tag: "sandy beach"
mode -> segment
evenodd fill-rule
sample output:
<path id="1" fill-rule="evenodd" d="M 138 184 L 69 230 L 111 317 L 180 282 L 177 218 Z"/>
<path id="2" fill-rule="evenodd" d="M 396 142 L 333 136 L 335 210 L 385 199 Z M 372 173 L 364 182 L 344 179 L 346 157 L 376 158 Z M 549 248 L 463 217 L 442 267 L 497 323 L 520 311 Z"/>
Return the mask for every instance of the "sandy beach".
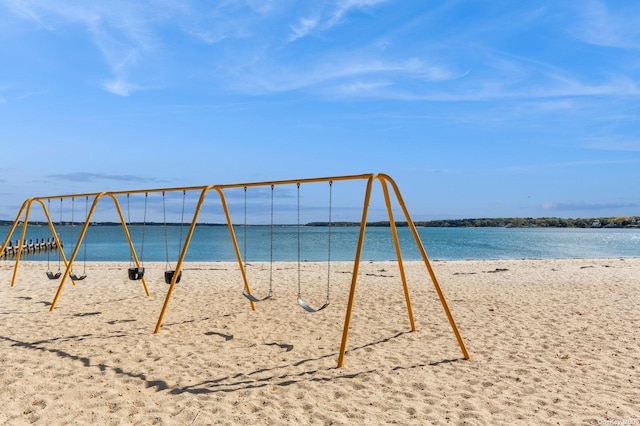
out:
<path id="1" fill-rule="evenodd" d="M 127 280 L 127 263 L 88 263 L 87 278 L 73 286 L 68 281 L 54 312 L 48 312 L 59 282 L 47 280 L 44 263 L 21 262 L 15 287 L 10 287 L 14 262 L 0 262 L 0 424 L 76 425 L 80 424 L 123 425 L 298 424 L 338 425 L 365 424 L 437 425 L 552 424 L 567 425 L 640 424 L 640 259 L 477 261 L 437 261 L 432 264 L 471 357 L 465 361 L 422 262 L 405 263 L 417 330 L 411 333 L 398 270 L 394 262 L 362 262 L 344 368 L 336 368 L 353 264 L 339 261 L 331 265 L 330 307 L 318 313 L 307 313 L 296 304 L 298 275 L 295 263 L 276 263 L 273 268 L 272 299 L 258 303 L 254 312 L 242 294 L 241 276 L 235 263 L 185 263 L 182 279 L 174 293 L 160 333 L 153 333 L 168 288 L 163 279 L 163 263 L 144 265 L 151 296 L 147 298 L 140 282 Z M 301 275 L 303 296 L 311 305 L 320 306 L 325 300 L 327 271 L 324 263 L 304 263 Z M 269 263 L 251 263 L 248 273 L 254 294 L 261 297 L 269 292 Z"/>

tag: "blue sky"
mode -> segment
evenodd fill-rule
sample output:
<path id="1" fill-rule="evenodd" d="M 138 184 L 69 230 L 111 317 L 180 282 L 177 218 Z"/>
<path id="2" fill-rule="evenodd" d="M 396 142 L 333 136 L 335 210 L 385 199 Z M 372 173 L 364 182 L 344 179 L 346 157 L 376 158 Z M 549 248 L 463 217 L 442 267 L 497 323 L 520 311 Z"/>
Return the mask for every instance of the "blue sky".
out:
<path id="1" fill-rule="evenodd" d="M 13 219 L 23 199 L 38 195 L 229 183 L 377 172 L 390 174 L 398 183 L 414 220 L 479 217 L 581 217 L 639 215 L 640 207 L 640 2 L 587 0 L 547 1 L 425 1 L 344 0 L 324 1 L 257 0 L 206 2 L 180 0 L 103 2 L 0 0 L 0 219 Z M 363 195 L 361 186 L 335 186 L 337 219 L 357 220 Z M 305 204 L 321 208 L 327 199 L 325 190 L 305 192 Z M 252 204 L 267 206 L 265 192 L 251 194 Z M 294 200 L 293 189 L 283 199 Z"/>

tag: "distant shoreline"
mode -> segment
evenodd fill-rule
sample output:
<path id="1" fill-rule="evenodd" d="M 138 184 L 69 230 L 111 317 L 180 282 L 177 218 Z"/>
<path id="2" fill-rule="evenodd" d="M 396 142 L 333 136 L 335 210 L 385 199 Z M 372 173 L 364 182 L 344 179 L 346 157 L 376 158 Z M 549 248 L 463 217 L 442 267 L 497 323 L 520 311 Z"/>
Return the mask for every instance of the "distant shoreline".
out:
<path id="1" fill-rule="evenodd" d="M 640 228 L 640 216 L 632 216 L 630 217 L 569 218 L 546 217 L 540 218 L 484 218 L 450 219 L 423 221 L 413 221 L 417 227 L 491 227 L 514 228 Z M 312 222 L 306 223 L 302 226 L 317 226 L 350 227 L 359 226 L 360 222 L 350 222 L 340 221 L 338 222 Z M 368 222 L 366 226 L 375 227 L 389 227 L 391 222 L 385 221 Z M 131 222 L 130 225 L 140 226 L 144 224 L 150 226 L 164 226 L 163 222 Z M 92 225 L 99 226 L 120 226 L 120 222 L 93 222 Z M 198 223 L 198 226 L 226 226 L 226 223 Z M 84 223 L 80 221 L 62 221 L 63 225 L 76 225 Z M 14 221 L 0 220 L 0 226 L 11 226 Z M 34 221 L 29 225 L 46 226 L 48 222 Z M 398 221 L 395 226 L 404 227 L 408 226 L 408 222 Z M 296 226 L 296 224 L 278 224 L 275 226 Z M 180 223 L 166 223 L 172 226 L 180 225 Z M 247 225 L 251 226 L 270 226 L 268 225 Z"/>

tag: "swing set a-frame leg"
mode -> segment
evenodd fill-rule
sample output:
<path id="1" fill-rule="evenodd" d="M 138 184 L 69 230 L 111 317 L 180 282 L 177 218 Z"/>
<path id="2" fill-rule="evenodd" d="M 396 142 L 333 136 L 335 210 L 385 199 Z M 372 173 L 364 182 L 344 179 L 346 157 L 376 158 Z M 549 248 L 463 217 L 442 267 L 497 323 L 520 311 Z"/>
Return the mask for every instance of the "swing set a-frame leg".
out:
<path id="1" fill-rule="evenodd" d="M 343 367 L 354 300 L 356 290 L 358 273 L 364 240 L 368 210 L 373 182 L 376 178 L 380 181 L 383 191 L 388 214 L 402 282 L 409 319 L 412 332 L 416 330 L 401 254 L 398 236 L 392 211 L 387 182 L 392 186 L 398 202 L 402 209 L 419 251 L 449 322 L 455 335 L 464 358 L 469 359 L 470 357 L 446 301 L 415 227 L 410 217 L 396 184 L 388 175 L 371 175 L 368 180 L 364 201 L 359 235 L 354 262 L 350 291 L 348 301 L 337 368 Z"/>
<path id="2" fill-rule="evenodd" d="M 406 220 L 422 259 L 428 272 L 444 311 L 446 315 L 464 358 L 468 360 L 470 356 L 465 346 L 464 342 L 449 308 L 436 276 L 420 238 L 414 223 L 411 218 L 398 188 L 394 181 L 388 175 L 379 175 L 378 179 L 380 180 L 384 191 L 386 191 L 386 181 L 392 186 L 398 202 L 402 210 Z M 391 211 L 391 207 L 388 200 L 387 208 Z M 393 236 L 397 241 L 397 233 Z M 397 246 L 399 244 L 396 240 Z"/>
<path id="3" fill-rule="evenodd" d="M 337 366 L 339 368 L 344 367 L 344 360 L 348 338 L 349 328 L 352 315 L 354 301 L 358 274 L 364 239 L 368 209 L 373 181 L 375 176 L 371 175 L 368 179 L 364 201 L 359 235 L 354 262 L 351 284 L 342 336 L 341 345 Z"/>

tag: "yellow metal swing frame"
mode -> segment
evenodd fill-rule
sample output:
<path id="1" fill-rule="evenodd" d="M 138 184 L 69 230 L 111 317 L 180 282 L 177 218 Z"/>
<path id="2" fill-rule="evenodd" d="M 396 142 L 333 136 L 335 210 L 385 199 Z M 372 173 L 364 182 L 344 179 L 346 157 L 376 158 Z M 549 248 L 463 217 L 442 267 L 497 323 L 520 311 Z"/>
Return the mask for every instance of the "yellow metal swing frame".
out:
<path id="1" fill-rule="evenodd" d="M 358 274 L 366 230 L 368 210 L 374 181 L 380 182 L 386 207 L 403 289 L 411 331 L 416 331 L 411 303 L 391 201 L 390 186 L 401 209 L 441 303 L 464 358 L 469 360 L 469 355 L 442 291 L 423 245 L 396 183 L 387 174 L 361 174 L 354 175 L 244 183 L 171 188 L 120 191 L 37 197 L 29 198 L 23 203 L 9 232 L 0 249 L 0 254 L 4 251 L 17 227 L 22 222 L 20 245 L 24 243 L 31 209 L 34 202 L 41 206 L 65 266 L 65 270 L 54 298 L 51 304 L 50 311 L 54 310 L 61 295 L 65 283 L 71 272 L 79 250 L 99 201 L 104 197 L 111 198 L 118 214 L 136 267 L 141 267 L 117 195 L 180 191 L 200 191 L 200 195 L 181 251 L 176 264 L 174 277 L 169 286 L 163 306 L 154 329 L 154 334 L 159 332 L 166 314 L 196 226 L 201 208 L 209 192 L 213 191 L 218 194 L 226 219 L 232 242 L 246 292 L 252 294 L 224 192 L 226 189 L 337 181 L 367 180 L 366 188 L 349 294 L 337 366 L 343 367 L 357 285 Z M 64 198 L 83 197 L 94 198 L 71 256 L 67 259 L 61 246 L 55 226 L 44 201 Z M 16 255 L 11 284 L 12 288 L 15 283 L 21 256 L 19 250 Z M 150 295 L 146 282 L 143 277 L 141 281 L 146 295 Z M 255 303 L 249 299 L 251 309 L 255 311 Z"/>

